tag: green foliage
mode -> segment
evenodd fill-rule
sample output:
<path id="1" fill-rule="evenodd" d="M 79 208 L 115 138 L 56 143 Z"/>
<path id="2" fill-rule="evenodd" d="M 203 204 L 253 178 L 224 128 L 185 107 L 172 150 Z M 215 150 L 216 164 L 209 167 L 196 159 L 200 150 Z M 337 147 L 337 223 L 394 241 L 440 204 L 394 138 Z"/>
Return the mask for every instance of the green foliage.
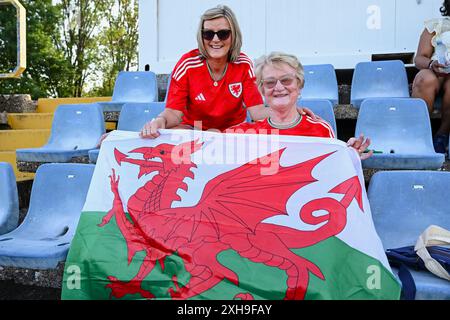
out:
<path id="1" fill-rule="evenodd" d="M 101 96 L 108 96 L 112 95 L 115 80 L 119 71 L 123 70 L 128 71 L 135 69 L 137 66 L 138 24 L 138 0 L 100 0 L 99 3 L 105 8 L 114 8 L 105 17 L 106 24 L 102 29 L 98 37 L 99 53 L 100 60 L 98 63 L 98 70 L 102 77 L 101 83 L 91 91 L 96 95 Z"/>
<path id="2" fill-rule="evenodd" d="M 0 60 L 0 73 L 8 73 L 12 71 L 16 65 L 17 36 L 16 31 L 16 12 L 15 8 L 11 5 L 0 5 L 0 53 L 1 51 Z"/>
<path id="3" fill-rule="evenodd" d="M 31 94 L 33 99 L 48 97 L 111 96 L 117 73 L 122 70 L 130 70 L 137 66 L 137 42 L 138 0 L 62 0 L 58 1 L 46 0 L 35 1 L 31 0 L 21 0 L 27 11 L 27 68 L 20 79 L 0 80 L 0 94 L 23 93 Z M 11 6 L 0 6 L 0 72 L 6 72 L 16 65 L 16 38 L 15 9 Z"/>
<path id="4" fill-rule="evenodd" d="M 70 66 L 67 62 L 62 51 L 57 49 L 55 43 L 58 39 L 58 27 L 62 21 L 62 17 L 59 11 L 52 4 L 52 0 L 43 0 L 39 1 L 27 0 L 22 0 L 21 2 L 27 10 L 27 68 L 20 79 L 9 79 L 0 81 L 0 94 L 16 94 L 20 93 L 31 94 L 34 99 L 41 97 L 54 96 L 70 96 L 70 91 L 68 87 L 67 77 L 71 72 Z M 12 19 L 6 10 L 0 9 L 0 38 L 5 50 L 5 55 L 0 55 L 0 70 L 4 71 L 9 70 L 15 66 L 17 37 L 16 32 L 16 18 Z"/>

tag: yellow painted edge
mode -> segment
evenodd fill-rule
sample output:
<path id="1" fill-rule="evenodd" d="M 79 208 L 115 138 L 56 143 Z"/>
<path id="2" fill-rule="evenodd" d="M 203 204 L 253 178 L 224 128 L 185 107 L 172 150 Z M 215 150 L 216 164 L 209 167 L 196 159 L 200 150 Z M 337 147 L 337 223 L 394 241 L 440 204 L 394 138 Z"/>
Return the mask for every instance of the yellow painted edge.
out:
<path id="1" fill-rule="evenodd" d="M 83 97 L 79 98 L 42 98 L 38 99 L 37 110 L 38 113 L 54 113 L 58 106 L 64 104 L 87 104 L 91 103 L 111 101 L 112 97 Z"/>

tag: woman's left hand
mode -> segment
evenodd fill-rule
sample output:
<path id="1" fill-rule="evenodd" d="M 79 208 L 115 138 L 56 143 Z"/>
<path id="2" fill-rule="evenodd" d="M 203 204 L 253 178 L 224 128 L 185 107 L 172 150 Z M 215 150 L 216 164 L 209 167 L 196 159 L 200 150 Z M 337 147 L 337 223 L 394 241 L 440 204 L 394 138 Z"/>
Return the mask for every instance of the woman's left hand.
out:
<path id="1" fill-rule="evenodd" d="M 365 139 L 363 135 L 362 134 L 359 138 L 353 137 L 348 140 L 347 145 L 348 146 L 353 148 L 357 151 L 360 156 L 360 159 L 363 160 L 367 159 L 373 155 L 373 150 L 371 150 L 367 153 L 365 153 L 365 152 L 370 144 L 370 138 Z"/>

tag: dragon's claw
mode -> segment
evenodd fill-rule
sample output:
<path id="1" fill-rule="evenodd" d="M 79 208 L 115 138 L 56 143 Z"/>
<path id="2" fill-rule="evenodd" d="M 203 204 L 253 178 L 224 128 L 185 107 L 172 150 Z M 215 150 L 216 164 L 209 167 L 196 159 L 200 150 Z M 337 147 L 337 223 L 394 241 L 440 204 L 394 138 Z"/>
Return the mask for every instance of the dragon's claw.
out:
<path id="1" fill-rule="evenodd" d="M 234 299 L 238 299 L 247 301 L 248 300 L 255 300 L 253 296 L 249 293 L 239 293 L 241 294 L 236 294 L 234 297 Z"/>
<path id="2" fill-rule="evenodd" d="M 105 286 L 106 288 L 110 288 L 111 292 L 110 297 L 114 297 L 119 299 L 129 294 L 140 294 L 143 298 L 150 299 L 155 297 L 151 292 L 141 289 L 141 281 L 133 280 L 127 282 L 119 281 L 116 277 L 108 276 L 110 283 Z"/>
<path id="3" fill-rule="evenodd" d="M 113 174 L 109 175 L 111 187 L 111 189 L 113 192 L 114 193 L 118 192 L 118 187 L 120 179 L 120 176 L 116 176 L 115 169 L 112 169 L 112 173 Z"/>

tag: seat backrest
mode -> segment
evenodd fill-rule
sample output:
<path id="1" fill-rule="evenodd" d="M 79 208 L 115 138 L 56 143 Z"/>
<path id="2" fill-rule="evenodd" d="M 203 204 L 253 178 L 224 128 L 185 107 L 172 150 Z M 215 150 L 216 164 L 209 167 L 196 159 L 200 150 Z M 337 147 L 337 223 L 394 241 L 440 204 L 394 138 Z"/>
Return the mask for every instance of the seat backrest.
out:
<path id="1" fill-rule="evenodd" d="M 143 128 L 144 124 L 156 117 L 164 110 L 165 106 L 165 102 L 154 102 L 150 103 L 130 103 L 124 104 L 120 113 L 117 130 L 134 131 L 139 131 Z"/>
<path id="2" fill-rule="evenodd" d="M 67 150 L 75 150 L 95 148 L 100 137 L 105 131 L 105 126 L 102 107 L 95 103 L 93 104 L 61 105 L 56 109 L 52 124 L 51 135 L 49 141 L 46 146 L 50 148 L 61 148 Z"/>
<path id="3" fill-rule="evenodd" d="M 306 107 L 310 109 L 317 115 L 326 121 L 331 125 L 336 137 L 337 135 L 337 128 L 334 111 L 333 106 L 330 100 L 316 99 L 304 99 L 302 98 L 297 101 L 298 106 Z"/>
<path id="4" fill-rule="evenodd" d="M 64 163 L 65 164 L 53 163 L 51 164 L 42 164 L 37 170 L 32 188 L 28 213 L 24 221 L 14 232 L 16 236 L 19 234 L 23 237 L 30 239 L 41 239 L 74 234 L 86 197 L 94 169 L 96 165 L 86 164 Z"/>
<path id="5" fill-rule="evenodd" d="M 19 215 L 19 209 L 18 194 L 15 176 L 12 166 L 8 163 L 4 162 L 0 162 L 0 235 L 8 232 L 12 230 L 17 227 L 18 223 Z"/>
<path id="6" fill-rule="evenodd" d="M 405 67 L 403 62 L 399 60 L 393 60 L 391 61 L 361 62 L 356 65 L 352 79 L 351 94 L 351 103 L 358 108 L 364 99 L 371 98 L 394 97 L 410 97 L 408 81 Z"/>
<path id="7" fill-rule="evenodd" d="M 165 97 L 164 102 L 167 102 L 168 95 L 171 82 L 172 76 L 172 72 L 171 72 L 168 77 L 168 80 L 166 93 Z"/>
<path id="8" fill-rule="evenodd" d="M 247 110 L 246 111 L 246 121 L 247 123 L 251 123 L 253 122 L 250 112 Z"/>
<path id="9" fill-rule="evenodd" d="M 436 171 L 379 171 L 371 179 L 368 190 L 368 196 L 374 223 L 385 249 L 398 248 L 415 244 L 420 234 L 431 225 L 437 225 L 450 230 L 450 212 L 448 200 L 448 190 L 450 190 L 450 172 Z"/>
<path id="10" fill-rule="evenodd" d="M 325 99 L 330 100 L 333 104 L 337 104 L 339 99 L 338 88 L 338 84 L 335 70 L 333 65 L 329 64 L 322 64 L 320 65 L 305 65 L 304 68 L 305 85 L 302 91 L 302 98 L 309 99 Z"/>
<path id="11" fill-rule="evenodd" d="M 422 99 L 404 98 L 397 98 L 389 99 L 386 98 L 382 99 L 366 99 L 361 106 L 357 120 L 355 132 L 356 137 L 362 134 L 371 138 L 371 144 L 370 148 L 384 153 L 405 154 L 413 154 L 434 153 L 430 120 L 426 104 Z"/>
<path id="12" fill-rule="evenodd" d="M 143 72 L 139 71 L 138 72 L 120 71 L 116 79 L 113 94 L 112 101 L 119 102 L 154 102 L 158 101 L 158 90 L 156 74 L 150 71 Z"/>

